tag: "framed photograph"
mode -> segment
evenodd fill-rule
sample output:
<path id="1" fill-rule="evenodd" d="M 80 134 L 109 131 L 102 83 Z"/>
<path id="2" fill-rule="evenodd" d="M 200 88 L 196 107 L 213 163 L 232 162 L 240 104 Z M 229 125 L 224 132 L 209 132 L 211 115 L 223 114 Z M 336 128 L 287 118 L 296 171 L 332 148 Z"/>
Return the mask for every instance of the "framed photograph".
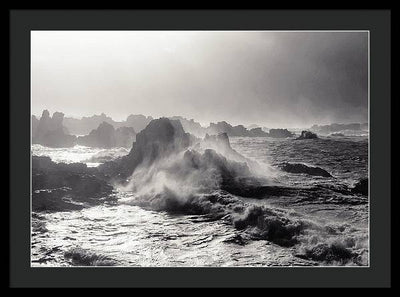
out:
<path id="1" fill-rule="evenodd" d="M 390 153 L 391 79 L 390 10 L 10 10 L 10 287 L 390 287 L 390 202 L 391 198 Z"/>

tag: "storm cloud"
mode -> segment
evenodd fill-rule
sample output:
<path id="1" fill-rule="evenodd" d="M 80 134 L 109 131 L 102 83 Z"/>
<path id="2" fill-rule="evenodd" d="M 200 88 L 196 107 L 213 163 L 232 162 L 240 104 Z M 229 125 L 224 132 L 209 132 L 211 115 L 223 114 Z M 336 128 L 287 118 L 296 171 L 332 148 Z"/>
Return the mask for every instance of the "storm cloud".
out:
<path id="1" fill-rule="evenodd" d="M 32 88 L 32 114 L 40 114 L 43 109 L 63 112 L 68 116 L 80 117 L 103 112 L 117 120 L 125 119 L 129 114 L 143 114 L 155 117 L 179 115 L 199 121 L 203 124 L 225 120 L 233 124 L 257 124 L 269 127 L 302 127 L 316 124 L 366 122 L 368 118 L 368 32 L 305 32 L 183 31 L 31 31 Z"/>

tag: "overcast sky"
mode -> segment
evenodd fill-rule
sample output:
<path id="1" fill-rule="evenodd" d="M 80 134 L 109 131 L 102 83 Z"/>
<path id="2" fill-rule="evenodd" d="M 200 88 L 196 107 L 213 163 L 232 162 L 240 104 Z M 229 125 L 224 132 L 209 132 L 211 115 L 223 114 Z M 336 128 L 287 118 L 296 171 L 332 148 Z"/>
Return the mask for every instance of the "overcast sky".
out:
<path id="1" fill-rule="evenodd" d="M 143 114 L 155 117 L 179 115 L 197 120 L 203 124 L 225 120 L 233 124 L 257 124 L 269 127 L 299 127 L 336 122 L 366 122 L 368 118 L 368 34 L 364 32 L 241 32 L 179 31 L 31 31 L 32 77 L 32 114 L 40 114 L 44 108 L 51 112 L 62 111 L 68 116 L 78 117 L 99 114 L 103 112 L 117 120 L 123 120 L 130 114 Z"/>

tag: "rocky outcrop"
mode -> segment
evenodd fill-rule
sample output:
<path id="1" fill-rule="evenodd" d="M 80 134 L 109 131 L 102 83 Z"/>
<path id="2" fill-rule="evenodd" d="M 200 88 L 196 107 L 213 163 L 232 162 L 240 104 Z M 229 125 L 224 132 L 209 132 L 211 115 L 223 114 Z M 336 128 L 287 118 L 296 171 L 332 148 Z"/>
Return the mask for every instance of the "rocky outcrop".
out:
<path id="1" fill-rule="evenodd" d="M 112 201 L 113 197 L 111 195 L 113 191 L 113 187 L 107 182 L 107 177 L 101 173 L 95 168 L 89 168 L 83 163 L 66 164 L 62 163 L 53 163 L 49 157 L 44 157 L 32 156 L 32 210 L 37 211 L 60 211 L 81 209 L 87 206 L 96 205 L 106 201 Z"/>
<path id="2" fill-rule="evenodd" d="M 291 173 L 299 174 L 301 173 L 314 176 L 331 177 L 333 176 L 330 173 L 323 169 L 319 167 L 305 166 L 307 165 L 296 163 L 284 163 L 280 165 L 280 167 L 283 171 Z"/>
<path id="3" fill-rule="evenodd" d="M 361 194 L 367 196 L 368 196 L 368 178 L 363 178 L 355 184 L 353 188 L 351 189 L 352 193 Z"/>
<path id="4" fill-rule="evenodd" d="M 286 129 L 270 129 L 268 133 L 268 136 L 274 138 L 286 138 L 294 136 L 294 134 Z"/>
<path id="5" fill-rule="evenodd" d="M 181 123 L 177 120 L 170 120 L 167 118 L 159 118 L 161 119 L 152 120 L 147 126 L 147 127 L 136 135 L 136 139 L 129 154 L 117 160 L 100 165 L 100 170 L 115 177 L 126 179 L 135 169 L 138 165 L 144 162 L 149 166 L 156 160 L 181 151 L 189 147 L 192 143 L 194 139 L 191 135 L 183 130 Z"/>
<path id="6" fill-rule="evenodd" d="M 266 132 L 261 129 L 263 128 L 258 127 L 257 128 L 253 128 L 249 130 L 249 132 L 252 138 L 253 137 L 264 137 L 268 136 L 268 132 L 267 134 Z"/>
<path id="7" fill-rule="evenodd" d="M 32 137 L 32 143 L 39 144 L 50 147 L 71 147 L 75 145 L 76 137 L 68 134 L 68 130 L 63 126 L 63 122 L 64 114 L 60 112 L 55 112 L 51 118 L 48 111 L 44 110 L 41 117 L 39 122 L 37 123 L 36 128 Z"/>
<path id="8" fill-rule="evenodd" d="M 318 138 L 317 134 L 314 133 L 309 131 L 302 131 L 300 136 L 297 138 L 296 138 L 297 140 L 310 139 L 316 139 Z"/>
<path id="9" fill-rule="evenodd" d="M 77 144 L 90 147 L 105 148 L 107 149 L 115 147 L 131 147 L 135 136 L 135 131 L 130 127 L 120 127 L 116 131 L 112 125 L 106 122 L 102 122 L 97 129 L 92 130 L 88 135 L 77 137 Z"/>

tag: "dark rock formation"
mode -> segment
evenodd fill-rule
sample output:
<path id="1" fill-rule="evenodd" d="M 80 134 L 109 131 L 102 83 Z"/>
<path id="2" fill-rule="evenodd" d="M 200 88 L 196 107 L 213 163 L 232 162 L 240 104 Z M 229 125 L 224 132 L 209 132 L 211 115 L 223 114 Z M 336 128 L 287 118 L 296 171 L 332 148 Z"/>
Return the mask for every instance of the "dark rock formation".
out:
<path id="1" fill-rule="evenodd" d="M 310 139 L 316 139 L 318 138 L 317 134 L 313 133 L 309 131 L 302 131 L 300 136 L 297 138 L 296 138 L 297 140 Z"/>
<path id="2" fill-rule="evenodd" d="M 112 125 L 106 122 L 102 122 L 97 129 L 93 130 L 87 135 L 78 137 L 77 140 L 77 144 L 92 147 L 102 148 L 125 147 L 131 147 L 135 136 L 135 132 L 133 128 L 129 127 L 121 127 L 115 130 Z"/>
<path id="3" fill-rule="evenodd" d="M 331 177 L 332 177 L 330 173 L 323 169 L 318 167 L 310 167 L 303 164 L 295 163 L 285 163 L 280 166 L 280 167 L 283 171 L 296 174 L 298 173 L 302 173 L 314 176 Z"/>
<path id="4" fill-rule="evenodd" d="M 354 193 L 361 194 L 367 196 L 368 196 L 368 178 L 364 178 L 357 182 L 354 187 L 353 187 L 351 191 Z"/>
<path id="5" fill-rule="evenodd" d="M 336 243 L 328 244 L 324 243 L 320 243 L 315 246 L 306 249 L 304 255 L 297 255 L 298 257 L 306 259 L 310 259 L 316 261 L 323 261 L 328 263 L 335 262 L 346 262 L 356 257 L 357 255 L 347 248 L 342 245 Z"/>
<path id="6" fill-rule="evenodd" d="M 267 134 L 266 132 L 261 129 L 263 128 L 258 127 L 257 128 L 253 128 L 249 130 L 250 135 L 253 137 L 264 137 L 268 136 L 268 132 Z"/>
<path id="7" fill-rule="evenodd" d="M 268 135 L 269 137 L 278 138 L 286 138 L 294 136 L 294 134 L 286 129 L 270 129 Z"/>
<path id="8" fill-rule="evenodd" d="M 192 136 L 184 131 L 179 120 L 170 120 L 167 118 L 160 118 L 149 123 L 146 128 L 136 135 L 136 139 L 129 154 L 117 160 L 100 165 L 99 169 L 115 177 L 121 178 L 123 179 L 128 177 L 140 163 L 144 162 L 148 165 L 150 165 L 156 160 L 181 151 L 189 147 L 193 140 Z"/>
<path id="9" fill-rule="evenodd" d="M 63 126 L 63 122 L 64 114 L 59 112 L 55 112 L 51 118 L 48 111 L 44 110 L 40 119 L 32 136 L 32 143 L 39 144 L 50 147 L 70 147 L 75 145 L 76 136 L 69 135 L 67 129 Z"/>
<path id="10" fill-rule="evenodd" d="M 107 181 L 107 177 L 101 173 L 95 168 L 88 168 L 85 164 L 79 163 L 70 164 L 56 163 L 52 162 L 49 157 L 44 157 L 32 156 L 32 210 L 37 211 L 63 211 L 68 210 L 81 209 L 86 206 L 95 205 L 111 199 L 113 188 Z"/>

